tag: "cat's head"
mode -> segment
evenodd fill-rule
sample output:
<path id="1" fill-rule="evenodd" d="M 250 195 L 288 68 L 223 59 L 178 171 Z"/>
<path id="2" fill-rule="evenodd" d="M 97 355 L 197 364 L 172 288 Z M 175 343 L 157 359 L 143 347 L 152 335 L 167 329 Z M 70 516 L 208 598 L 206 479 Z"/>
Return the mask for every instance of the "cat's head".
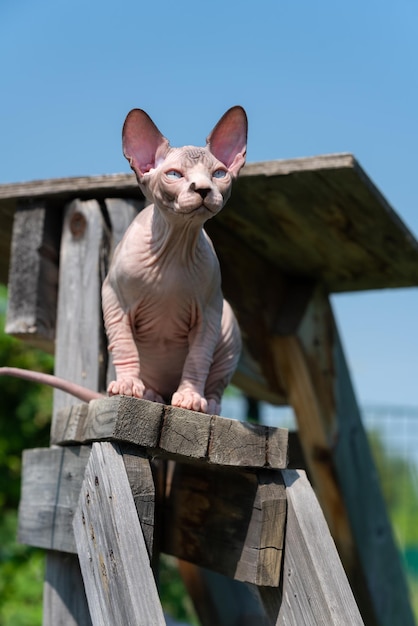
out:
<path id="1" fill-rule="evenodd" d="M 186 146 L 179 148 L 171 148 L 168 141 L 160 132 L 152 120 L 143 110 L 135 109 L 128 114 L 123 129 L 123 151 L 137 177 L 140 186 L 147 198 L 168 215 L 192 215 L 203 222 L 214 215 L 222 208 L 229 197 L 233 178 L 237 176 L 245 162 L 247 131 L 247 119 L 244 108 L 237 106 L 228 110 L 218 122 L 208 137 L 205 148 Z"/>

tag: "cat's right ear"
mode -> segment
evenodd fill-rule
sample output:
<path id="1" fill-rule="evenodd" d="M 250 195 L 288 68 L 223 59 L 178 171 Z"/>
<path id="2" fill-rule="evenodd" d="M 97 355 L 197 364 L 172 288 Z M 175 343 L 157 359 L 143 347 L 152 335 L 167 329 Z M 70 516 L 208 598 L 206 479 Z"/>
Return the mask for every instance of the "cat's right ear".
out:
<path id="1" fill-rule="evenodd" d="M 131 167 L 137 175 L 138 179 L 143 177 L 146 172 L 153 168 L 157 167 L 165 157 L 170 146 L 168 140 L 164 137 L 146 112 L 140 109 L 133 109 L 128 113 L 123 127 L 122 138 L 124 156 L 128 159 Z"/>

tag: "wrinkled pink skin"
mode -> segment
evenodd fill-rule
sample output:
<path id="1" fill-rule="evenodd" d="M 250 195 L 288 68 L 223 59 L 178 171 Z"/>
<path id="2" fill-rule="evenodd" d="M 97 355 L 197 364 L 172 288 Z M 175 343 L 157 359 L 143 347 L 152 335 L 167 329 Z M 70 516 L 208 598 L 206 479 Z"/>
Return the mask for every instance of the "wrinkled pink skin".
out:
<path id="1" fill-rule="evenodd" d="M 108 390 L 109 395 L 123 394 L 160 402 L 170 402 L 174 406 L 215 414 L 219 413 L 222 394 L 237 365 L 241 348 L 240 333 L 234 314 L 222 294 L 219 264 L 211 242 L 203 228 L 204 222 L 221 211 L 230 194 L 232 181 L 244 164 L 247 126 L 245 112 L 239 107 L 235 107 L 226 113 L 211 133 L 206 148 L 191 147 L 171 148 L 146 113 L 137 109 L 130 112 L 125 123 L 123 136 L 124 152 L 137 176 L 140 187 L 153 204 L 142 211 L 133 222 L 116 250 L 109 272 L 103 286 L 102 297 L 105 325 L 116 371 L 116 380 L 110 383 Z"/>

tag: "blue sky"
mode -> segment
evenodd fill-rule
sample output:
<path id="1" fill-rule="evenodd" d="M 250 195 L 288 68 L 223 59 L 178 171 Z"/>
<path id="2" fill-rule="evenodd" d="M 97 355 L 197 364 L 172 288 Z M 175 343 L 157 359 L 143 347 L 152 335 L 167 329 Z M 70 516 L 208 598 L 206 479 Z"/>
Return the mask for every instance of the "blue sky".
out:
<path id="1" fill-rule="evenodd" d="M 47 178 L 129 171 L 120 147 L 121 127 L 126 113 L 133 107 L 144 108 L 175 146 L 190 142 L 200 145 L 225 109 L 237 103 L 246 107 L 250 123 L 248 162 L 351 151 L 410 229 L 418 237 L 417 167 L 418 117 L 418 4 L 415 0 L 351 2 L 278 0 L 198 2 L 194 1 L 160 2 L 76 0 L 0 0 L 0 183 Z M 332 297 L 355 385 L 360 402 L 418 406 L 418 288 Z"/>

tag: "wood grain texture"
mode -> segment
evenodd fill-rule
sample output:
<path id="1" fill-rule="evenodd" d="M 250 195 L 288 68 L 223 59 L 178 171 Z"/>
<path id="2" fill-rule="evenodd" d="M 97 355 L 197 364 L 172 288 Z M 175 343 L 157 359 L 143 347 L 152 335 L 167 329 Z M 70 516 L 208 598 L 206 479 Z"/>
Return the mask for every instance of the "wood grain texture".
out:
<path id="1" fill-rule="evenodd" d="M 338 626 L 362 626 L 363 622 L 321 509 L 304 472 L 293 470 L 286 470 L 282 472 L 285 484 L 288 503 L 288 514 L 286 530 L 282 591 L 281 596 L 273 589 L 260 589 L 259 593 L 263 601 L 272 624 L 291 626 L 313 626 L 317 625 Z"/>
<path id="2" fill-rule="evenodd" d="M 283 469 L 287 463 L 288 430 L 245 423 L 228 418 L 213 416 L 161 404 L 124 396 L 115 396 L 92 401 L 88 406 L 84 405 L 62 409 L 57 417 L 53 443 L 64 445 L 102 440 L 124 441 L 146 448 L 151 456 L 158 456 L 192 462 L 227 466 Z"/>
<path id="3" fill-rule="evenodd" d="M 280 473 L 268 471 L 232 471 L 218 468 L 198 467 L 185 464 L 177 464 L 167 487 L 167 497 L 164 509 L 164 537 L 162 544 L 164 551 L 179 558 L 207 568 L 234 579 L 259 585 L 278 586 L 280 578 L 286 510 L 286 496 Z"/>
<path id="4" fill-rule="evenodd" d="M 21 543 L 40 547 L 50 550 L 57 550 L 71 553 L 75 552 L 75 547 L 72 529 L 72 519 L 78 500 L 81 485 L 86 467 L 90 454 L 90 446 L 61 448 L 25 450 L 23 454 L 22 481 L 22 488 L 19 508 L 18 531 L 18 539 Z"/>
<path id="5" fill-rule="evenodd" d="M 89 459 L 91 446 L 69 446 L 28 450 L 24 451 L 23 457 L 21 498 L 19 508 L 18 531 L 18 539 L 21 543 L 59 552 L 76 553 L 76 547 L 72 525 L 73 516 L 77 506 L 87 463 Z M 126 471 L 146 543 L 149 556 L 153 553 L 155 494 L 154 480 L 149 460 L 138 448 L 121 444 L 121 449 Z"/>
<path id="6" fill-rule="evenodd" d="M 153 558 L 154 538 L 156 525 L 155 521 L 156 509 L 156 491 L 154 483 L 154 478 L 149 459 L 144 452 L 134 446 L 122 445 L 119 448 L 122 454 L 124 464 L 135 506 L 142 531 L 150 562 Z"/>
<path id="7" fill-rule="evenodd" d="M 103 268 L 99 265 L 103 249 L 106 245 L 107 232 L 99 204 L 95 200 L 83 201 L 75 200 L 67 208 L 64 221 L 61 246 L 60 265 L 57 334 L 55 362 L 55 374 L 96 391 L 103 390 L 105 383 L 104 335 L 100 296 Z M 54 390 L 54 416 L 61 407 L 74 405 L 78 401 L 62 391 Z M 51 437 L 54 437 L 55 420 L 53 421 Z"/>
<path id="8" fill-rule="evenodd" d="M 62 233 L 60 252 L 59 291 L 58 302 L 55 355 L 55 374 L 95 390 L 102 389 L 105 381 L 104 364 L 104 337 L 100 301 L 100 289 L 103 276 L 101 264 L 102 252 L 106 245 L 107 231 L 100 206 L 96 200 L 75 200 L 66 207 Z M 79 588 L 81 584 L 79 570 L 72 568 L 64 575 L 53 571 L 66 567 L 66 557 L 58 554 L 47 566 L 50 573 L 51 583 L 44 586 L 44 606 L 54 606 L 53 613 L 58 623 L 64 623 L 73 626 L 73 621 L 64 622 L 68 619 L 67 607 L 62 606 L 56 599 L 68 593 L 59 586 L 63 584 Z M 60 407 L 74 405 L 74 398 L 57 390 L 54 394 L 54 412 L 51 429 L 51 437 L 53 440 L 57 413 Z M 70 606 L 78 606 L 79 598 L 69 598 Z M 70 520 L 74 509 L 70 509 Z M 55 589 L 53 583 L 58 584 Z"/>
<path id="9" fill-rule="evenodd" d="M 123 624 L 127 626 L 136 626 L 140 624 L 165 625 L 165 622 L 145 543 L 140 526 L 122 456 L 113 444 L 105 442 L 93 444 L 91 456 L 86 470 L 77 510 L 73 521 L 74 531 L 90 612 L 94 626 L 107 626 L 111 624 Z"/>
<path id="10" fill-rule="evenodd" d="M 6 324 L 6 332 L 28 341 L 33 345 L 49 351 L 55 337 L 58 283 L 59 245 L 61 229 L 61 215 L 48 209 L 45 201 L 39 200 L 34 202 L 25 202 L 18 205 L 14 218 L 8 286 L 8 306 Z"/>

